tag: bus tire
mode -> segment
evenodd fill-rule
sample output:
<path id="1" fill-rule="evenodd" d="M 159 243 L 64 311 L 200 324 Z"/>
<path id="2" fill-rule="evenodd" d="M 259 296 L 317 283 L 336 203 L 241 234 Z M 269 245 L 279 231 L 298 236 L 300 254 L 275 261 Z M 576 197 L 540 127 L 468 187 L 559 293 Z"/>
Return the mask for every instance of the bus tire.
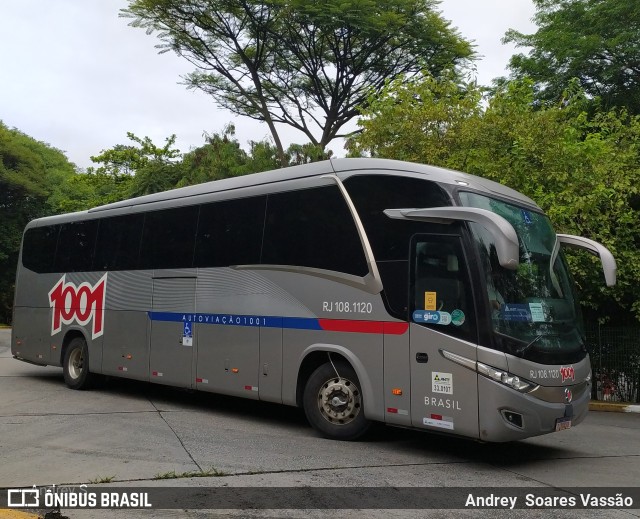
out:
<path id="1" fill-rule="evenodd" d="M 66 349 L 63 362 L 63 372 L 65 383 L 69 388 L 78 390 L 87 389 L 90 387 L 93 380 L 93 376 L 89 371 L 89 360 L 87 343 L 83 337 L 76 337 L 71 340 Z"/>
<path id="2" fill-rule="evenodd" d="M 335 370 L 331 363 L 326 363 L 318 367 L 310 376 L 305 386 L 303 397 L 303 406 L 307 419 L 314 429 L 327 438 L 339 440 L 354 440 L 361 436 L 367 431 L 371 424 L 364 416 L 363 399 L 357 375 L 351 366 L 342 362 L 335 362 Z M 336 375 L 336 369 L 340 376 Z"/>

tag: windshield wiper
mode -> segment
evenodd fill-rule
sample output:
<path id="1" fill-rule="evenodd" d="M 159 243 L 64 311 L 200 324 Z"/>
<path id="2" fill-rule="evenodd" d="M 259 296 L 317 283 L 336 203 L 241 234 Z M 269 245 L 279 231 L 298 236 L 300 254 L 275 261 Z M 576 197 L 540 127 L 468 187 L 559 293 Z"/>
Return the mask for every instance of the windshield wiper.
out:
<path id="1" fill-rule="evenodd" d="M 522 355 L 523 354 L 535 343 L 541 338 L 544 336 L 548 336 L 543 334 L 539 334 L 523 348 L 517 352 Z"/>
<path id="2" fill-rule="evenodd" d="M 537 335 L 534 339 L 527 343 L 527 342 L 512 336 L 494 330 L 494 334 L 505 339 L 518 343 L 525 345 L 519 348 L 514 348 L 516 354 L 521 356 L 527 351 L 540 339 L 544 337 L 558 337 L 558 334 L 541 334 Z"/>

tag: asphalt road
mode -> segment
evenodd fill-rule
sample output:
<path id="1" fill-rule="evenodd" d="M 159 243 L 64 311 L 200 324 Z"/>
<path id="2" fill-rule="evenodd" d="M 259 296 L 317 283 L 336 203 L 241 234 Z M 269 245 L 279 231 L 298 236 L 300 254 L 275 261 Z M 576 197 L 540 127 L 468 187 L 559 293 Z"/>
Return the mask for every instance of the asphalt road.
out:
<path id="1" fill-rule="evenodd" d="M 307 424 L 300 409 L 114 379 L 92 391 L 72 391 L 65 387 L 60 368 L 34 366 L 11 359 L 9 330 L 0 330 L 0 487 L 107 482 L 115 486 L 147 486 L 168 485 L 213 487 L 226 486 L 339 487 L 346 493 L 357 487 L 578 487 L 631 487 L 640 485 L 640 414 L 591 412 L 582 425 L 563 432 L 509 444 L 486 444 L 378 425 L 364 441 L 347 443 L 320 439 Z M 327 517 L 327 510 L 304 512 L 294 510 L 226 511 L 167 511 L 115 512 L 76 510 L 64 512 L 70 519 L 100 517 L 206 517 L 210 516 L 301 517 Z M 560 510 L 562 517 L 640 517 L 640 510 Z M 548 516 L 550 510 L 505 512 L 486 509 L 479 514 L 489 517 Z M 341 511 L 336 517 L 389 517 L 389 511 Z M 437 517 L 452 517 L 473 511 L 443 510 Z M 405 517 L 425 517 L 426 511 L 402 511 Z M 206 473 L 209 477 L 188 478 L 189 473 Z M 184 475 L 178 479 L 162 479 L 174 475 Z"/>

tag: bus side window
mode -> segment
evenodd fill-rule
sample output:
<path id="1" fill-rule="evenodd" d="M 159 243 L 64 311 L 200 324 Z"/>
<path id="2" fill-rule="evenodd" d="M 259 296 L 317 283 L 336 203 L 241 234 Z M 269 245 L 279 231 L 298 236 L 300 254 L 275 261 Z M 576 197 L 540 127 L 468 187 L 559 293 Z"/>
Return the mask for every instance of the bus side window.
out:
<path id="1" fill-rule="evenodd" d="M 194 267 L 224 267 L 234 265 L 242 265 L 259 264 L 262 241 L 266 200 L 266 196 L 255 197 L 216 202 L 201 206 L 194 262 Z"/>
<path id="2" fill-rule="evenodd" d="M 134 214 L 109 218 L 101 219 L 99 225 L 93 269 L 98 271 L 105 270 L 133 270 L 137 268 L 141 237 L 144 219 L 144 214 Z"/>
<path id="3" fill-rule="evenodd" d="M 459 276 L 459 267 L 458 258 L 455 254 L 441 253 L 436 249 L 429 253 L 419 253 L 416 263 L 416 294 L 415 308 L 419 309 L 452 312 L 454 309 L 463 307 L 463 288 Z M 427 246 L 425 242 L 418 245 Z M 432 294 L 427 296 L 424 294 Z"/>
<path id="4" fill-rule="evenodd" d="M 302 266 L 341 272 L 358 276 L 366 276 L 368 270 L 361 242 L 353 218 L 337 185 L 317 188 L 274 194 L 268 196 L 264 241 L 262 259 L 262 264 Z"/>
<path id="5" fill-rule="evenodd" d="M 142 241 L 140 257 L 139 269 L 190 268 L 193 262 L 194 248 L 199 206 L 188 206 L 179 208 L 154 211 L 146 214 L 142 236 Z"/>
<path id="6" fill-rule="evenodd" d="M 418 235 L 413 239 L 412 254 L 412 291 L 413 321 L 450 335 L 474 342 L 477 341 L 476 321 L 471 288 L 468 272 L 460 238 L 452 235 Z"/>
<path id="7" fill-rule="evenodd" d="M 54 271 L 59 272 L 73 272 L 90 271 L 92 265 L 98 225 L 98 220 L 88 220 L 62 224 L 60 232 L 54 265 Z"/>
<path id="8" fill-rule="evenodd" d="M 357 210 L 370 242 L 384 287 L 383 293 L 389 312 L 395 317 L 407 320 L 409 301 L 407 295 L 407 287 L 409 283 L 409 244 L 412 236 L 424 230 L 425 226 L 423 222 L 402 221 L 389 218 L 383 213 L 384 209 L 437 207 L 451 205 L 450 197 L 438 184 L 421 178 L 410 178 L 402 176 L 374 174 L 357 174 L 346 179 L 344 184 Z"/>
<path id="9" fill-rule="evenodd" d="M 53 272 L 54 261 L 60 227 L 58 224 L 53 226 L 49 226 L 32 228 L 26 231 L 24 238 L 22 253 L 22 264 L 28 269 L 38 273 L 49 273 Z"/>

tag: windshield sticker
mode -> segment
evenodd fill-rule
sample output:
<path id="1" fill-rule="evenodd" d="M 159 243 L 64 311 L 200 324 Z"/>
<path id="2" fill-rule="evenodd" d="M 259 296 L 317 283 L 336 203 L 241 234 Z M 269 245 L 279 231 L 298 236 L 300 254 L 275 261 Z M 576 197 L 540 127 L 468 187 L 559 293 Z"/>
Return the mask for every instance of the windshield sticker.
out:
<path id="1" fill-rule="evenodd" d="M 438 309 L 436 307 L 437 303 L 437 293 L 435 292 L 428 292 L 428 291 L 424 293 L 425 299 L 424 307 L 426 311 L 427 310 L 434 311 Z"/>
<path id="2" fill-rule="evenodd" d="M 504 304 L 501 309 L 500 314 L 500 318 L 506 321 L 532 322 L 531 310 L 528 304 Z"/>
<path id="3" fill-rule="evenodd" d="M 529 303 L 529 307 L 531 315 L 532 322 L 544 322 L 546 321 L 544 309 L 542 303 Z"/>
<path id="4" fill-rule="evenodd" d="M 455 326 L 461 326 L 465 321 L 465 315 L 463 311 L 458 309 L 455 309 L 451 314 L 451 320 Z"/>
<path id="5" fill-rule="evenodd" d="M 527 211 L 523 209 L 521 211 L 522 216 L 524 224 L 527 225 L 531 225 L 533 222 L 531 216 L 531 214 Z"/>
<path id="6" fill-rule="evenodd" d="M 413 321 L 419 323 L 435 324 L 444 325 L 449 325 L 452 321 L 452 315 L 447 312 L 443 312 L 422 310 L 416 310 L 413 314 Z"/>
<path id="7" fill-rule="evenodd" d="M 435 393 L 453 394 L 453 381 L 451 373 L 436 372 L 432 372 L 432 392 Z"/>

